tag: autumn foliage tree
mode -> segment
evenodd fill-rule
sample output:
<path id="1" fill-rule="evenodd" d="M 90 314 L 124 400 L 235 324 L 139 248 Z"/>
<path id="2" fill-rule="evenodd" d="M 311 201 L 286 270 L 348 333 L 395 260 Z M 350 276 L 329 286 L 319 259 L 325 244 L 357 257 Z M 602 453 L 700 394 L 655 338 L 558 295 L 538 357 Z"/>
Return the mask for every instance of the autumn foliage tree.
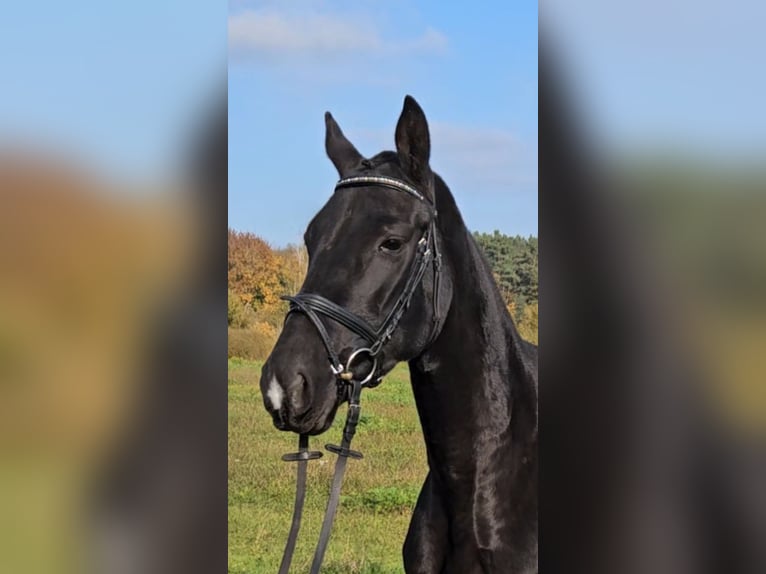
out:
<path id="1" fill-rule="evenodd" d="M 236 231 L 229 229 L 228 236 L 228 285 L 232 293 L 239 297 L 243 304 L 255 310 L 260 307 L 273 305 L 278 302 L 283 289 L 280 279 L 280 260 L 270 246 L 264 241 L 252 233 Z"/>

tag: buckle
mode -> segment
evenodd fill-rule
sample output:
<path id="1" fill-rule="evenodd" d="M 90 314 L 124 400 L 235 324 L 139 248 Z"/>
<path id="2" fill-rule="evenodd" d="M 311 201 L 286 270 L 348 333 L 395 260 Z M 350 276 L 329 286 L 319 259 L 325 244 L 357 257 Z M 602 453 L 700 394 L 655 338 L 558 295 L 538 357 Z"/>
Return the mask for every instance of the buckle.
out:
<path id="1" fill-rule="evenodd" d="M 345 369 L 341 372 L 335 374 L 342 380 L 348 382 L 353 381 L 353 373 L 351 367 L 354 360 L 362 353 L 367 353 L 372 358 L 373 362 L 372 368 L 365 378 L 359 381 L 360 385 L 364 385 L 370 381 L 371 381 L 377 369 L 377 357 L 370 348 L 365 347 L 361 347 L 352 352 L 348 359 L 347 358 Z"/>

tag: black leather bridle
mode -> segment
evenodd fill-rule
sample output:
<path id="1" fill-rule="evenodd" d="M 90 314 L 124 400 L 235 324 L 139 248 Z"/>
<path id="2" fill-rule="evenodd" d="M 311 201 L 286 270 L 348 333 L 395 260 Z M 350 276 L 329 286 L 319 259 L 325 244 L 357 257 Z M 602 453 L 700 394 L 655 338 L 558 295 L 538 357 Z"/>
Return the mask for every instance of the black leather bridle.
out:
<path id="1" fill-rule="evenodd" d="M 384 320 L 377 329 L 372 327 L 366 320 L 324 297 L 316 294 L 306 293 L 281 297 L 291 303 L 289 313 L 298 312 L 305 314 L 315 327 L 325 347 L 332 370 L 342 387 L 353 378 L 351 362 L 363 353 L 373 359 L 373 367 L 368 376 L 364 378 L 363 385 L 372 387 L 377 380 L 377 355 L 392 336 L 409 304 L 429 265 L 433 262 L 435 273 L 434 296 L 434 322 L 438 322 L 438 293 L 441 259 L 436 240 L 436 210 L 433 204 L 415 188 L 404 182 L 393 178 L 374 176 L 359 176 L 342 179 L 336 184 L 335 190 L 346 188 L 365 186 L 378 186 L 404 192 L 416 198 L 427 206 L 431 214 L 429 225 L 419 241 L 416 254 L 411 267 L 410 273 L 402 292 Z M 359 348 L 352 352 L 344 367 L 330 340 L 326 329 L 319 315 L 329 318 L 365 339 L 368 346 Z"/>
<path id="2" fill-rule="evenodd" d="M 406 193 L 424 203 L 430 211 L 430 222 L 417 244 L 417 250 L 402 292 L 380 325 L 375 329 L 365 319 L 318 294 L 302 293 L 282 298 L 290 302 L 288 316 L 292 313 L 303 313 L 315 327 L 325 347 L 332 372 L 336 375 L 340 399 L 347 398 L 349 405 L 341 445 L 325 445 L 328 450 L 338 455 L 331 491 L 310 573 L 318 574 L 326 548 L 339 501 L 343 477 L 348 457 L 362 458 L 362 454 L 349 448 L 359 420 L 361 389 L 378 385 L 381 379 L 377 357 L 392 336 L 409 305 L 429 266 L 433 264 L 434 274 L 433 297 L 433 328 L 431 339 L 436 335 L 439 323 L 439 303 L 441 260 L 436 234 L 437 209 L 422 193 L 404 181 L 383 176 L 359 176 L 340 179 L 334 190 L 369 186 L 384 187 Z M 291 528 L 278 574 L 288 573 L 299 530 L 305 495 L 307 461 L 322 457 L 321 451 L 308 451 L 308 435 L 300 435 L 298 452 L 284 455 L 282 460 L 298 462 L 296 496 Z M 331 319 L 364 339 L 367 345 L 353 350 L 343 366 L 333 346 L 321 317 Z M 354 378 L 352 366 L 355 359 L 366 354 L 372 361 L 372 367 L 366 377 Z"/>

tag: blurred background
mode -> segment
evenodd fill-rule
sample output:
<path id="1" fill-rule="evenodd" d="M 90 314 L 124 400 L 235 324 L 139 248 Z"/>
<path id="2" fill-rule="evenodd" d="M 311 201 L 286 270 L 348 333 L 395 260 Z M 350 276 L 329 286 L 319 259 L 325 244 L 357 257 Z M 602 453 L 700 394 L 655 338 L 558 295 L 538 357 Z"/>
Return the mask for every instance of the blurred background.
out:
<path id="1" fill-rule="evenodd" d="M 541 440 L 543 461 L 541 570 L 599 572 L 761 572 L 766 568 L 766 377 L 766 122 L 762 109 L 766 88 L 760 69 L 766 42 L 760 28 L 765 8 L 756 2 L 563 2 L 548 0 L 540 5 L 540 160 Z"/>
<path id="2" fill-rule="evenodd" d="M 0 366 L 0 572 L 211 572 L 225 569 L 226 495 L 225 324 L 223 320 L 226 178 L 226 4 L 174 1 L 114 3 L 76 0 L 72 2 L 5 3 L 0 10 Z"/>

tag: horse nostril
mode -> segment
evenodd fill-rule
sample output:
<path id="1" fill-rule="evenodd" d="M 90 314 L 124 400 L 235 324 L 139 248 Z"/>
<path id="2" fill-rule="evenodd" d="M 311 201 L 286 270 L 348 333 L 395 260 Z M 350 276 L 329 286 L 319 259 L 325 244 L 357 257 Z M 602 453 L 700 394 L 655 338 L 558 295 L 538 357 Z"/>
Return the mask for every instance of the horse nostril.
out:
<path id="1" fill-rule="evenodd" d="M 298 373 L 298 374 L 300 381 L 300 390 L 302 394 L 307 395 L 309 392 L 309 383 L 307 378 L 302 373 Z"/>
<path id="2" fill-rule="evenodd" d="M 312 393 L 308 378 L 304 374 L 299 372 L 291 389 L 294 403 L 296 406 L 298 411 L 305 411 L 310 405 Z"/>

